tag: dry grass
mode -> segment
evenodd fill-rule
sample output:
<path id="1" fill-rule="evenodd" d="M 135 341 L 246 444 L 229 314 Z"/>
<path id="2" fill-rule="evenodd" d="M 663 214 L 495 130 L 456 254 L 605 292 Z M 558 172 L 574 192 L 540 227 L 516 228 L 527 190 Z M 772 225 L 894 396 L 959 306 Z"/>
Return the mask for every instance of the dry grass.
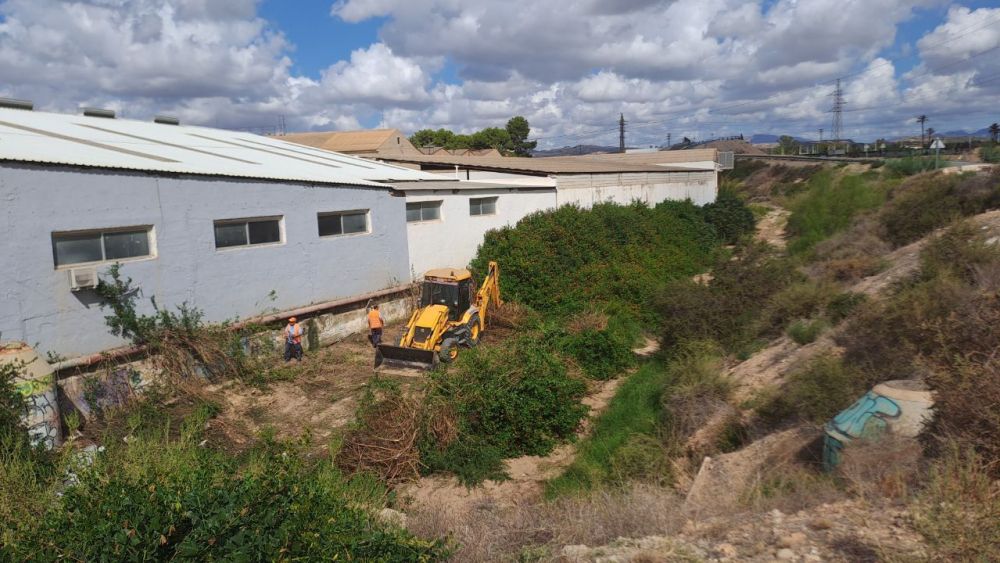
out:
<path id="1" fill-rule="evenodd" d="M 844 493 L 840 490 L 832 477 L 822 473 L 818 467 L 808 466 L 795 462 L 775 465 L 767 468 L 756 475 L 754 480 L 741 497 L 741 504 L 755 512 L 763 512 L 778 509 L 786 513 L 793 513 L 819 505 L 844 499 Z"/>
<path id="2" fill-rule="evenodd" d="M 532 316 L 532 312 L 527 308 L 515 302 L 504 302 L 503 304 L 493 309 L 490 314 L 489 323 L 491 327 L 507 329 L 515 329 L 525 326 Z"/>
<path id="3" fill-rule="evenodd" d="M 818 244 L 815 248 L 817 260 L 811 268 L 813 273 L 824 278 L 844 282 L 852 282 L 875 274 L 884 269 L 885 263 L 883 257 L 891 251 L 891 246 L 883 238 L 883 227 L 874 216 L 866 216 L 857 220 L 846 230 Z"/>
<path id="4" fill-rule="evenodd" d="M 676 533 L 685 521 L 681 513 L 681 500 L 670 490 L 653 486 L 637 485 L 627 490 L 603 490 L 584 497 L 568 497 L 549 502 L 508 507 L 502 507 L 486 502 L 465 513 L 457 513 L 444 506 L 418 506 L 410 513 L 408 529 L 421 537 L 438 537 L 450 534 L 459 545 L 453 560 L 467 562 L 492 561 L 517 561 L 524 552 L 556 554 L 562 546 L 582 544 L 592 546 L 605 545 L 620 537 L 638 537 Z"/>
<path id="5" fill-rule="evenodd" d="M 361 414 L 361 424 L 345 436 L 342 446 L 335 459 L 336 464 L 348 473 L 367 472 L 375 473 L 383 481 L 390 484 L 416 479 L 419 475 L 419 453 L 416 443 L 419 431 L 418 407 L 413 399 L 397 394 L 390 394 L 371 406 L 367 411 Z"/>
<path id="6" fill-rule="evenodd" d="M 604 313 L 596 311 L 587 311 L 576 315 L 567 321 L 566 328 L 570 334 L 578 334 L 587 330 L 601 331 L 607 329 L 608 319 L 608 315 Z"/>
<path id="7" fill-rule="evenodd" d="M 853 442 L 844 451 L 838 470 L 847 481 L 851 491 L 865 499 L 872 500 L 880 497 L 900 499 L 908 496 L 918 480 L 923 452 L 921 445 L 916 439 L 885 434 L 876 438 Z"/>

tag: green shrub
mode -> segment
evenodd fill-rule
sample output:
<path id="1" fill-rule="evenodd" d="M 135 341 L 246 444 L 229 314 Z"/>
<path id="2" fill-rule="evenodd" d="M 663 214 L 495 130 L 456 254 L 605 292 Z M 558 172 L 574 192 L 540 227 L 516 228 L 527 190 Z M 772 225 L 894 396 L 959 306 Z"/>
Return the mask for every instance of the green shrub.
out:
<path id="1" fill-rule="evenodd" d="M 958 218 L 979 213 L 1000 205 L 1000 172 L 989 175 L 966 174 L 962 175 L 926 174 L 909 179 L 892 190 L 887 204 L 880 213 L 880 219 L 885 229 L 887 239 L 897 247 L 915 241 L 935 229 L 944 226 Z"/>
<path id="2" fill-rule="evenodd" d="M 828 323 L 823 319 L 819 319 L 807 320 L 801 319 L 792 323 L 789 327 L 787 332 L 790 338 L 799 345 L 804 345 L 814 342 L 822 332 L 828 328 Z"/>
<path id="3" fill-rule="evenodd" d="M 913 175 L 932 170 L 935 168 L 935 159 L 932 157 L 905 157 L 901 158 L 887 159 L 885 162 L 885 173 L 890 176 L 899 177 L 904 177 Z"/>
<path id="4" fill-rule="evenodd" d="M 737 181 L 743 180 L 754 173 L 769 166 L 765 161 L 759 160 L 736 159 L 733 169 L 722 172 L 720 176 L 722 180 Z"/>
<path id="5" fill-rule="evenodd" d="M 691 276 L 704 270 L 710 262 L 718 243 L 714 228 L 705 221 L 702 210 L 689 202 L 664 202 L 652 209 L 638 202 L 632 205 L 598 204 L 588 211 L 568 205 L 552 211 L 535 213 L 521 220 L 517 225 L 488 232 L 472 264 L 474 270 L 483 271 L 488 260 L 497 260 L 502 268 L 501 284 L 504 297 L 550 315 L 575 313 L 603 303 L 616 302 L 626 304 L 644 321 L 655 322 L 655 315 L 646 307 L 658 289 L 669 279 Z"/>
<path id="6" fill-rule="evenodd" d="M 756 219 L 752 210 L 730 189 L 720 189 L 715 201 L 702 207 L 707 222 L 715 227 L 717 233 L 724 242 L 734 245 L 740 237 L 747 233 L 753 232 L 756 223 Z"/>
<path id="7" fill-rule="evenodd" d="M 420 540 L 400 529 L 379 523 L 374 514 L 383 505 L 388 491 L 369 478 L 344 479 L 328 461 L 308 460 L 298 445 L 265 440 L 242 459 L 199 446 L 211 408 L 207 406 L 181 425 L 179 437 L 167 422 L 155 432 L 153 423 L 129 436 L 130 440 L 106 440 L 106 450 L 94 456 L 92 463 L 75 467 L 75 483 L 65 488 L 60 499 L 42 503 L 45 511 L 32 527 L 22 527 L 19 535 L 5 545 L 10 558 L 19 560 L 62 559 L 103 561 L 188 559 L 209 560 L 350 559 L 400 561 L 443 559 L 449 553 L 443 542 Z"/>
<path id="8" fill-rule="evenodd" d="M 634 356 L 629 345 L 618 340 L 607 330 L 597 330 L 589 329 L 574 335 L 566 335 L 561 342 L 562 349 L 568 353 L 574 358 L 589 377 L 602 380 L 611 378 L 619 374 L 634 362 Z"/>
<path id="9" fill-rule="evenodd" d="M 980 158 L 983 162 L 992 163 L 1000 163 L 1000 145 L 994 145 L 985 145 L 980 148 Z"/>
<path id="10" fill-rule="evenodd" d="M 641 482 L 657 484 L 667 484 L 672 482 L 668 453 L 657 438 L 643 434 L 633 434 L 610 457 L 611 470 L 610 475 L 614 483 L 623 485 L 633 482 Z"/>
<path id="11" fill-rule="evenodd" d="M 464 352 L 453 366 L 430 375 L 432 384 L 425 402 L 450 405 L 457 427 L 457 437 L 443 447 L 435 437 L 425 434 L 420 443 L 421 460 L 428 471 L 448 470 L 455 473 L 464 483 L 471 484 L 502 475 L 503 459 L 525 455 L 547 455 L 558 442 L 571 437 L 588 410 L 579 402 L 586 389 L 584 383 L 568 376 L 564 365 L 538 335 L 525 335 L 505 341 L 504 346 L 477 348 Z"/>
<path id="12" fill-rule="evenodd" d="M 865 303 L 868 299 L 867 294 L 852 292 L 843 292 L 835 295 L 826 305 L 826 314 L 830 321 L 835 324 L 845 319 L 860 305 Z"/>
<path id="13" fill-rule="evenodd" d="M 812 317 L 822 312 L 838 292 L 833 284 L 826 282 L 816 282 L 808 280 L 793 283 L 772 295 L 765 304 L 762 318 L 767 322 L 760 330 L 768 335 L 775 330 L 780 330 L 797 320 Z"/>
<path id="14" fill-rule="evenodd" d="M 788 206 L 791 211 L 786 229 L 792 237 L 788 247 L 789 251 L 794 254 L 802 253 L 810 250 L 819 242 L 848 227 L 855 215 L 864 210 L 878 207 L 885 200 L 885 190 L 866 175 L 851 175 L 837 178 L 833 171 L 827 170 L 812 176 L 803 192 L 792 198 Z"/>
<path id="15" fill-rule="evenodd" d="M 784 385 L 770 396 L 763 397 L 755 410 L 768 424 L 777 424 L 789 420 L 802 420 L 820 424 L 824 423 L 854 402 L 867 391 L 874 382 L 867 378 L 863 373 L 847 364 L 841 358 L 831 355 L 822 355 L 812 360 L 801 369 L 789 375 Z"/>

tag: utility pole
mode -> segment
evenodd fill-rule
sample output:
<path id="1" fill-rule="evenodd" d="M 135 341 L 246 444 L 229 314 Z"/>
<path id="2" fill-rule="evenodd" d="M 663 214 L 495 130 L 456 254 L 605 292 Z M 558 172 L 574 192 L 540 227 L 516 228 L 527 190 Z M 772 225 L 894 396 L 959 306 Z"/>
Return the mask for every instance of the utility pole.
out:
<path id="1" fill-rule="evenodd" d="M 921 126 L 921 150 L 923 150 L 925 145 L 925 137 L 924 126 L 927 120 L 927 116 L 922 114 L 916 117 L 917 122 L 919 122 Z"/>
<path id="2" fill-rule="evenodd" d="M 623 112 L 620 116 L 619 124 L 620 150 L 621 153 L 625 153 L 625 125 L 626 123 L 624 119 Z"/>
<path id="3" fill-rule="evenodd" d="M 837 78 L 834 92 L 831 94 L 833 98 L 833 103 L 831 111 L 833 113 L 832 142 L 836 143 L 841 140 L 843 135 L 842 130 L 842 115 L 844 107 L 846 103 L 843 96 L 843 90 L 841 84 L 841 79 Z"/>

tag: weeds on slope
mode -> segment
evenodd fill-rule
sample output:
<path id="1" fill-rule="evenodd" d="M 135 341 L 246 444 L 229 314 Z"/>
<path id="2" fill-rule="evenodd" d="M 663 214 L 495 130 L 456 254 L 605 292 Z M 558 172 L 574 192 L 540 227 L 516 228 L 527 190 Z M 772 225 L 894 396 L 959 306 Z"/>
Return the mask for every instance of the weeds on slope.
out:
<path id="1" fill-rule="evenodd" d="M 803 192 L 791 198 L 787 205 L 791 213 L 788 220 L 787 229 L 788 234 L 793 237 L 788 247 L 789 252 L 793 254 L 801 254 L 809 251 L 819 242 L 848 227 L 855 215 L 865 210 L 876 208 L 885 200 L 886 188 L 878 181 L 875 173 L 840 176 L 833 170 L 823 170 L 809 179 Z"/>

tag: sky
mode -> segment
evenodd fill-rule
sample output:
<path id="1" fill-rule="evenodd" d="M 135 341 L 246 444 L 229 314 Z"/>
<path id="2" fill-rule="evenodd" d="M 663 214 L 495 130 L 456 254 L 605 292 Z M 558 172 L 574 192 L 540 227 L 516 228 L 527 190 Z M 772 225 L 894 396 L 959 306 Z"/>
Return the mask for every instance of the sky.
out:
<path id="1" fill-rule="evenodd" d="M 462 133 L 504 124 L 512 115 L 525 115 L 541 148 L 583 144 L 617 144 L 617 118 L 624 113 L 629 146 L 663 145 L 667 140 L 775 133 L 811 138 L 832 136 L 831 92 L 840 77 L 844 96 L 843 137 L 865 140 L 920 133 L 914 116 L 926 113 L 928 126 L 942 132 L 962 129 L 976 131 L 1000 120 L 1000 0 L 956 2 L 929 0 L 281 0 L 0 0 L 0 96 L 33 100 L 39 110 L 72 112 L 83 106 L 110 107 L 126 118 L 148 119 L 157 114 L 175 115 L 187 123 L 264 132 L 396 127 L 408 133 L 424 128 L 448 128 Z"/>

